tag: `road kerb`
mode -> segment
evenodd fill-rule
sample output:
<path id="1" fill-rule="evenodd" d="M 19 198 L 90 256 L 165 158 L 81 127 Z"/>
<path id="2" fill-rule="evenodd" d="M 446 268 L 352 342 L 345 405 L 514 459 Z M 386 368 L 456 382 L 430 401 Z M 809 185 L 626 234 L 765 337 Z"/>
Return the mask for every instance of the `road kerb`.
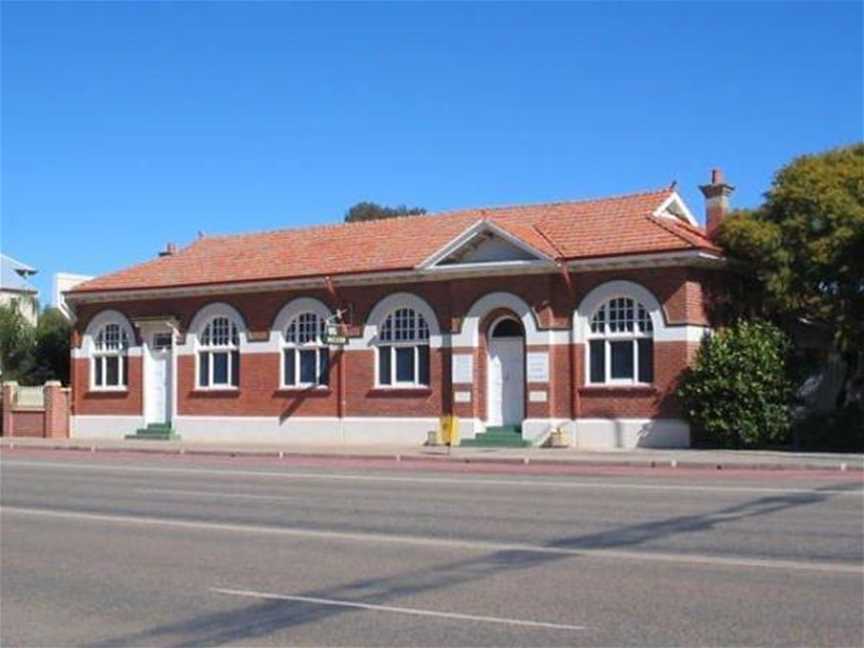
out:
<path id="1" fill-rule="evenodd" d="M 148 447 L 137 444 L 101 444 L 97 442 L 31 444 L 18 438 L 14 440 L 0 440 L 0 448 L 8 450 L 57 451 L 100 453 L 139 453 L 143 454 L 226 457 L 262 457 L 295 460 L 299 459 L 392 462 L 404 465 L 414 463 L 436 464 L 449 463 L 485 465 L 522 465 L 560 467 L 658 469 L 669 468 L 712 471 L 735 470 L 780 471 L 811 471 L 864 472 L 864 466 L 846 461 L 840 463 L 750 461 L 744 460 L 730 461 L 674 459 L 639 459 L 629 458 L 600 460 L 592 457 L 556 457 L 539 455 L 535 452 L 520 455 L 490 456 L 464 454 L 460 452 L 433 454 L 421 452 L 353 452 L 349 449 L 334 448 L 332 452 L 317 450 L 307 452 L 291 449 L 263 449 L 235 447 L 225 448 L 199 447 L 189 444 L 177 444 Z"/>

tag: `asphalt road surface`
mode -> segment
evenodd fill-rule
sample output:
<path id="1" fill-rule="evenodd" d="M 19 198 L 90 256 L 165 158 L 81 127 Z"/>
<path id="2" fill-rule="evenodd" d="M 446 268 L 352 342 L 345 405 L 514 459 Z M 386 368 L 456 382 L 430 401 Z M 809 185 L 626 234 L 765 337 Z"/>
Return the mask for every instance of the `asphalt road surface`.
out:
<path id="1" fill-rule="evenodd" d="M 505 646 L 744 645 L 864 646 L 864 536 L 864 497 L 860 473 L 745 473 L 718 475 L 704 471 L 577 470 L 551 476 L 507 466 L 484 474 L 337 462 L 306 465 L 281 460 L 198 458 L 8 451 L 2 457 L 2 544 L 0 548 L 0 642 L 3 646 L 128 645 Z"/>

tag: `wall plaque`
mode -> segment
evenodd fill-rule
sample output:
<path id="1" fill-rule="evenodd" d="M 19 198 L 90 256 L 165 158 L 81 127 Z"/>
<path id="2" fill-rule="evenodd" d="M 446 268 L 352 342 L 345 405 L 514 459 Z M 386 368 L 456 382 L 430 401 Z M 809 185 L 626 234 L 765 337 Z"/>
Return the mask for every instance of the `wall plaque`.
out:
<path id="1" fill-rule="evenodd" d="M 452 382 L 455 384 L 473 383 L 473 356 L 469 354 L 454 354 L 452 357 Z"/>
<path id="2" fill-rule="evenodd" d="M 548 352 L 528 352 L 526 358 L 526 376 L 527 382 L 549 382 L 549 356 Z"/>

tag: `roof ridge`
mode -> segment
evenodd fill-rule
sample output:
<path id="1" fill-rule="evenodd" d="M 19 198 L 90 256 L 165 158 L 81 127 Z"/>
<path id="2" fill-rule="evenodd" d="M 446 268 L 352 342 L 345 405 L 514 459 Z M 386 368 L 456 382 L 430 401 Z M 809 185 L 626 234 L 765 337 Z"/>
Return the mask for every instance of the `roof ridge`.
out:
<path id="1" fill-rule="evenodd" d="M 499 211 L 528 208 L 553 207 L 563 205 L 576 205 L 595 202 L 601 202 L 666 193 L 673 191 L 669 186 L 665 187 L 601 197 L 528 203 L 513 203 L 502 205 L 463 208 L 412 215 L 402 215 L 388 218 L 349 222 L 312 224 L 295 227 L 280 227 L 239 233 L 206 235 L 194 241 L 182 249 L 187 249 L 199 241 L 204 240 L 240 238 L 287 232 L 313 231 L 347 227 L 358 228 L 382 222 L 393 222 L 411 219 L 413 223 L 418 219 L 427 219 L 466 215 L 472 212 Z M 479 218 L 487 214 L 478 214 Z"/>
<path id="2" fill-rule="evenodd" d="M 546 207 L 565 205 L 575 205 L 594 202 L 600 202 L 630 198 L 634 198 L 667 192 L 671 191 L 669 187 L 662 187 L 649 190 L 638 191 L 591 198 L 572 199 L 531 203 L 513 203 L 501 205 L 492 205 L 480 207 L 472 207 L 440 212 L 436 212 L 437 215 L 446 215 L 477 211 L 499 211 L 523 208 Z"/>

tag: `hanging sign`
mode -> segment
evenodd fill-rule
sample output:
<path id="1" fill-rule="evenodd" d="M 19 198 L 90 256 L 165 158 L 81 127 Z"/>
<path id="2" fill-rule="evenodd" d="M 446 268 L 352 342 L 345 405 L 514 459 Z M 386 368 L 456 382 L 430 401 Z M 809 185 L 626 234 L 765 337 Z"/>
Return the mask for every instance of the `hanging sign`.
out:
<path id="1" fill-rule="evenodd" d="M 348 341 L 344 324 L 337 323 L 327 323 L 323 339 L 323 343 L 331 345 L 345 345 Z"/>

